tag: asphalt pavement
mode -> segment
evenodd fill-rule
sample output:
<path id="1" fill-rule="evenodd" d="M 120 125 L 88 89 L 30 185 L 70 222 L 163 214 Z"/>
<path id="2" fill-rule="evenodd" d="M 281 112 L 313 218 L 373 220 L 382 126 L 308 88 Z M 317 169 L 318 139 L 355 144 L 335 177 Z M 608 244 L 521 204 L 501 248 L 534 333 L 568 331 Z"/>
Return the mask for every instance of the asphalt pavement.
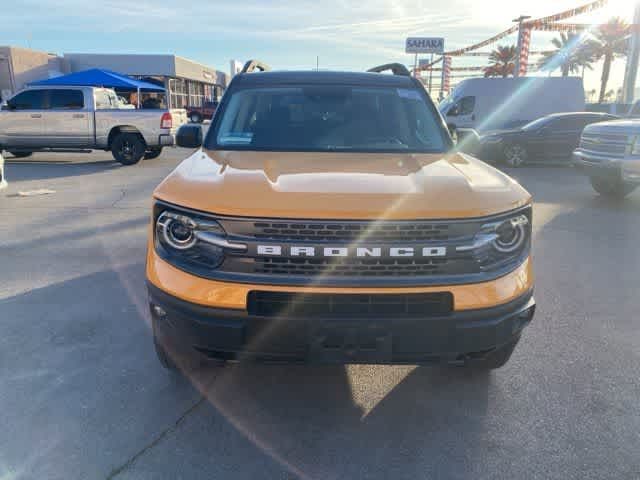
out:
<path id="1" fill-rule="evenodd" d="M 627 479 L 640 478 L 640 322 L 638 318 L 640 274 L 640 191 L 622 202 L 609 202 L 596 197 L 585 179 L 569 168 L 523 168 L 509 172 L 533 193 L 537 314 L 507 367 L 487 374 L 433 367 L 236 365 L 221 369 L 204 365 L 190 372 L 189 381 L 168 373 L 159 365 L 152 347 L 144 281 L 144 257 L 151 191 L 187 152 L 168 148 L 160 158 L 124 168 L 113 162 L 109 153 L 81 154 L 36 154 L 30 159 L 14 161 L 8 156 L 6 170 L 9 187 L 0 192 L 0 479 L 357 479 Z M 18 196 L 39 189 L 53 190 L 48 195 Z"/>

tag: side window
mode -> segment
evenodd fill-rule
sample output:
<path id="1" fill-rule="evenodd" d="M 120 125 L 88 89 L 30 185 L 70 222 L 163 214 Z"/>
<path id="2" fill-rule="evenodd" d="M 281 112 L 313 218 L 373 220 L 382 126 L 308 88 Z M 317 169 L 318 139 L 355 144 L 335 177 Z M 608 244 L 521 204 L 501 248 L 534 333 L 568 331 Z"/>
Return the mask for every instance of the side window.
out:
<path id="1" fill-rule="evenodd" d="M 102 90 L 96 90 L 95 93 L 96 110 L 101 110 L 108 109 L 117 108 L 117 99 L 111 95 L 106 91 Z"/>
<path id="2" fill-rule="evenodd" d="M 8 104 L 11 110 L 41 110 L 45 109 L 45 90 L 31 90 L 20 93 L 9 101 Z"/>
<path id="3" fill-rule="evenodd" d="M 583 116 L 579 117 L 574 117 L 560 118 L 552 122 L 550 126 L 555 130 L 560 131 L 566 131 L 570 132 L 580 130 L 582 130 L 586 125 L 595 121 L 595 117 L 588 116 L 584 117 Z"/>
<path id="4" fill-rule="evenodd" d="M 52 109 L 74 110 L 84 109 L 84 100 L 82 90 L 55 89 L 50 91 L 50 103 Z"/>
<path id="5" fill-rule="evenodd" d="M 459 115 L 468 115 L 473 113 L 475 108 L 476 98 L 475 96 L 468 96 L 462 98 L 459 103 Z"/>

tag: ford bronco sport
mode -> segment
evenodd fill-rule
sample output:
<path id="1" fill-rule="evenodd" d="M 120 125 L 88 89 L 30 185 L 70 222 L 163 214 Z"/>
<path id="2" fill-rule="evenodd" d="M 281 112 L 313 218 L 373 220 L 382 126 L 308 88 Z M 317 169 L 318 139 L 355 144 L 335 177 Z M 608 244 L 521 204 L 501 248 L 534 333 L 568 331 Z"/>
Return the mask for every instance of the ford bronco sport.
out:
<path id="1" fill-rule="evenodd" d="M 232 79 L 204 139 L 199 125 L 183 126 L 177 136 L 178 145 L 197 149 L 155 189 L 146 270 L 155 347 L 163 366 L 176 369 L 176 356 L 182 352 L 223 361 L 247 359 L 344 363 L 419 364 L 430 362 L 498 368 L 508 360 L 535 310 L 531 256 L 532 197 L 516 181 L 480 161 L 457 151 L 444 122 L 422 85 L 400 64 L 385 65 L 364 73 L 322 72 L 274 72 L 258 62 L 247 62 L 243 71 Z"/>

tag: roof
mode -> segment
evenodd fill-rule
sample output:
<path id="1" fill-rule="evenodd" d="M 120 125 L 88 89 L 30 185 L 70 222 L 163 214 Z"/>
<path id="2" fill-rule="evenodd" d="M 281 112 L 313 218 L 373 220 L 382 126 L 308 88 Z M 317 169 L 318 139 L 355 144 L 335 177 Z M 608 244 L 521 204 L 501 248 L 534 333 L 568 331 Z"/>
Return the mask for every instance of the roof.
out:
<path id="1" fill-rule="evenodd" d="M 31 83 L 30 86 L 88 86 L 112 88 L 135 90 L 139 89 L 147 91 L 165 92 L 164 88 L 154 84 L 137 80 L 108 70 L 100 69 L 91 69 L 71 74 Z"/>
<path id="2" fill-rule="evenodd" d="M 336 84 L 380 86 L 387 86 L 399 88 L 414 88 L 415 84 L 412 78 L 406 76 L 376 73 L 360 72 L 316 71 L 269 71 L 267 72 L 255 72 L 239 74 L 233 78 L 233 83 L 237 85 L 247 86 L 258 85 L 286 85 L 309 84 Z"/>

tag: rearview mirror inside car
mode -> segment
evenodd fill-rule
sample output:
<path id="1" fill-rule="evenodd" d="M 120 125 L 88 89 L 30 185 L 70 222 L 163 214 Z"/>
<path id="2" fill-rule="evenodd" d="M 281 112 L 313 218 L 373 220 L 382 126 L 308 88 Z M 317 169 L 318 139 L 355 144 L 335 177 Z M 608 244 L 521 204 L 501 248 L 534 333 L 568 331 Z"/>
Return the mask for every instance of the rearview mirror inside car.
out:
<path id="1" fill-rule="evenodd" d="M 176 143 L 179 147 L 190 148 L 198 148 L 202 145 L 203 139 L 202 129 L 200 125 L 184 125 L 179 128 L 176 137 Z"/>

